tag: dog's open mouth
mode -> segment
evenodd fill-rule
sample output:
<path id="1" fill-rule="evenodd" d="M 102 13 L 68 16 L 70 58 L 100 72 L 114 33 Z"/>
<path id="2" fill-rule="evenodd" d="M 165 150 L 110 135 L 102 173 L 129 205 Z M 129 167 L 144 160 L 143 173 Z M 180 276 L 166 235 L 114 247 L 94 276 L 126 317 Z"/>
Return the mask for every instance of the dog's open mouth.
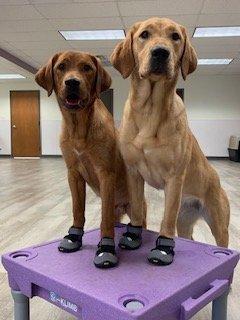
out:
<path id="1" fill-rule="evenodd" d="M 79 95 L 75 93 L 70 93 L 72 94 L 68 94 L 65 100 L 65 106 L 69 109 L 77 109 L 81 107 L 81 101 Z"/>

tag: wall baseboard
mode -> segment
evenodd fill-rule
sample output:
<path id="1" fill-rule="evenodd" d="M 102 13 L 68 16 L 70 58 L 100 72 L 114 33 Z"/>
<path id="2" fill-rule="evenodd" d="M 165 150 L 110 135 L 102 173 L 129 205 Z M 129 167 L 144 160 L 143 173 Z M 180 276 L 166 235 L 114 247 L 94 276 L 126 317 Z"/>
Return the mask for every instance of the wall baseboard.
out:
<path id="1" fill-rule="evenodd" d="M 25 156 L 27 157 L 13 157 L 13 159 L 20 160 L 38 160 L 41 158 L 39 157 L 29 157 Z"/>
<path id="2" fill-rule="evenodd" d="M 12 155 L 8 154 L 0 154 L 0 158 L 5 158 L 20 159 L 34 159 L 49 158 L 62 158 L 62 155 L 57 155 L 59 154 L 53 155 L 42 155 L 39 157 L 13 157 Z"/>
<path id="3" fill-rule="evenodd" d="M 12 157 L 12 155 L 2 155 L 4 154 L 0 155 L 0 158 L 4 158 L 21 159 L 33 159 L 50 158 L 62 158 L 62 155 L 43 155 L 40 157 Z M 209 160 L 229 160 L 229 157 L 224 157 L 226 156 L 221 157 L 217 156 L 207 156 L 206 158 Z"/>
<path id="4" fill-rule="evenodd" d="M 210 160 L 229 160 L 229 157 L 221 156 L 223 157 L 215 156 L 207 156 L 206 158 Z"/>
<path id="5" fill-rule="evenodd" d="M 41 158 L 62 158 L 62 155 L 57 154 L 55 155 L 42 155 Z"/>

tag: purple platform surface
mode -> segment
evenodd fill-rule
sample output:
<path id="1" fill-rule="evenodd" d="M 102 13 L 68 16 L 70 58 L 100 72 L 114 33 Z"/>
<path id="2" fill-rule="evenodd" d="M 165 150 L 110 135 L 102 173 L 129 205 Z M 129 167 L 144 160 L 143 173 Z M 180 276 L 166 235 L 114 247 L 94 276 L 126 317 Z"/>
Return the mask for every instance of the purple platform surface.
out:
<path id="1" fill-rule="evenodd" d="M 125 251 L 117 249 L 121 264 L 116 268 L 104 270 L 98 269 L 92 264 L 99 238 L 99 230 L 93 230 L 85 233 L 83 241 L 83 250 L 69 254 L 60 253 L 57 249 L 59 241 L 55 241 L 4 255 L 2 259 L 3 264 L 8 273 L 10 286 L 14 290 L 20 291 L 28 297 L 38 296 L 56 305 L 74 315 L 79 319 L 90 320 L 173 320 L 178 319 L 185 320 L 190 319 L 193 315 L 207 304 L 227 291 L 231 283 L 234 269 L 238 262 L 240 256 L 237 252 L 179 238 L 176 239 L 176 252 L 174 264 L 166 267 L 161 267 L 150 265 L 147 260 L 147 254 L 154 244 L 158 234 L 150 231 L 143 231 L 143 247 L 136 251 Z M 130 301 L 136 301 L 141 302 L 140 309 L 133 311 L 128 310 L 125 306 Z M 116 244 L 123 231 L 123 227 L 117 227 L 116 232 Z"/>

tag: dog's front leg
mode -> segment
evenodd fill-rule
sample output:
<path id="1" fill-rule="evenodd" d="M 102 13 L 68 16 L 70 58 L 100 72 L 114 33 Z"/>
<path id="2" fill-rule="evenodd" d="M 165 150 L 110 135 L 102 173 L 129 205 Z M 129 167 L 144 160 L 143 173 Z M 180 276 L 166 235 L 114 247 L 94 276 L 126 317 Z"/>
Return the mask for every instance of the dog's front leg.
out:
<path id="1" fill-rule="evenodd" d="M 83 229 L 84 228 L 85 220 L 85 211 L 86 189 L 86 183 L 84 179 L 79 172 L 70 169 L 69 171 L 68 169 L 68 178 L 69 186 L 71 191 L 72 199 L 73 221 L 73 225 L 75 228 L 79 228 Z"/>
<path id="2" fill-rule="evenodd" d="M 165 237 L 172 238 L 175 236 L 176 226 L 178 214 L 180 207 L 182 195 L 183 180 L 182 178 L 174 177 L 169 180 L 166 184 L 164 189 L 165 197 L 165 205 L 164 216 L 161 225 L 160 235 Z"/>
<path id="3" fill-rule="evenodd" d="M 101 235 L 103 239 L 103 237 L 114 238 L 114 234 L 115 212 L 115 174 L 113 173 L 102 172 L 99 179 L 100 181 L 100 193 L 102 204 L 102 212 L 101 231 Z"/>
<path id="4" fill-rule="evenodd" d="M 115 214 L 115 172 L 110 172 L 103 170 L 98 171 L 98 176 L 100 184 L 100 193 L 102 204 L 102 209 L 101 232 L 101 240 L 98 245 L 98 249 L 95 256 L 94 261 L 95 266 L 99 268 L 108 268 L 116 266 L 118 263 L 118 259 L 115 250 L 114 234 Z"/>
<path id="5" fill-rule="evenodd" d="M 145 214 L 146 207 L 144 197 L 144 180 L 138 171 L 133 170 L 129 169 L 128 172 L 128 186 L 130 205 L 130 219 L 131 223 L 127 227 L 127 232 L 125 232 L 120 240 L 119 245 L 122 249 L 133 250 L 137 249 L 141 246 L 142 242 L 142 226 L 146 224 L 145 219 L 146 219 Z"/>
<path id="6" fill-rule="evenodd" d="M 173 263 L 174 253 L 174 249 L 175 243 L 173 238 L 175 235 L 176 226 L 178 214 L 180 207 L 182 195 L 183 181 L 183 177 L 173 177 L 167 181 L 164 189 L 165 195 L 165 206 L 164 215 L 161 226 L 160 235 L 156 242 L 156 247 L 149 253 L 148 260 L 152 263 L 158 265 L 167 265 Z"/>
<path id="7" fill-rule="evenodd" d="M 59 248 L 60 252 L 67 252 L 67 253 L 76 251 L 80 249 L 82 245 L 82 238 L 84 231 L 83 231 L 85 220 L 85 209 L 86 187 L 86 183 L 82 176 L 77 170 L 69 169 L 68 172 L 68 179 L 70 190 L 71 190 L 72 200 L 73 222 L 73 226 L 68 230 L 68 235 L 64 237 L 60 243 Z"/>

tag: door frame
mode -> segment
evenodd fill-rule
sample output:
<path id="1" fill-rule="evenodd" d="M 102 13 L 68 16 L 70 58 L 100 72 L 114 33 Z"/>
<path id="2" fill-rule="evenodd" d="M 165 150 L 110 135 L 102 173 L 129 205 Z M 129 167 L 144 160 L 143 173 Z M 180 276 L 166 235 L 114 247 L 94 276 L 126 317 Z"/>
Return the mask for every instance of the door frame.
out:
<path id="1" fill-rule="evenodd" d="M 114 89 L 112 88 L 110 88 L 100 94 L 100 99 L 101 99 L 105 106 L 112 115 L 114 118 Z M 108 93 L 110 93 L 110 98 L 111 98 L 109 102 L 110 102 L 111 111 L 109 108 L 109 105 L 108 107 L 106 102 L 105 104 L 106 100 L 104 103 L 104 99 L 103 101 L 101 95 L 103 95 L 103 96 L 107 94 Z"/>
<path id="2" fill-rule="evenodd" d="M 37 93 L 38 103 L 38 114 L 37 112 L 39 127 L 39 153 L 38 157 L 41 157 L 42 155 L 42 149 L 41 132 L 41 125 L 40 108 L 40 90 L 11 90 L 9 91 L 10 107 L 10 116 L 11 134 L 11 156 L 14 157 L 13 152 L 13 147 L 12 149 L 13 143 L 12 135 L 13 137 L 12 130 L 13 130 L 12 123 L 12 103 L 11 96 L 12 92 L 35 92 Z"/>

